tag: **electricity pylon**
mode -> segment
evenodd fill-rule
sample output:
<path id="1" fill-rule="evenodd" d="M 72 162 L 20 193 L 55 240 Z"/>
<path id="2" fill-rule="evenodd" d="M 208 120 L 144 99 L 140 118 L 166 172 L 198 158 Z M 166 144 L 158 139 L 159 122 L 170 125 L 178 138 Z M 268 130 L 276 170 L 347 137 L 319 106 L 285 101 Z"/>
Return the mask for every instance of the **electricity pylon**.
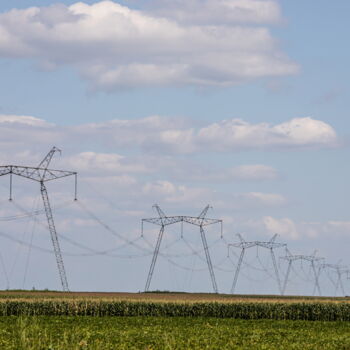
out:
<path id="1" fill-rule="evenodd" d="M 324 258 L 320 257 L 316 257 L 316 250 L 313 255 L 292 255 L 290 251 L 286 248 L 286 256 L 280 258 L 288 261 L 288 265 L 287 269 L 282 290 L 282 295 L 284 295 L 287 285 L 288 279 L 292 265 L 293 262 L 298 260 L 303 261 L 309 261 L 314 274 L 314 278 L 315 286 L 313 294 L 315 294 L 315 289 L 317 288 L 320 297 L 321 295 L 321 289 L 319 283 L 318 272 L 317 274 L 316 269 L 315 262 L 316 262 L 324 260 Z"/>
<path id="2" fill-rule="evenodd" d="M 211 279 L 214 292 L 218 294 L 218 289 L 212 264 L 210 256 L 207 242 L 204 229 L 203 227 L 218 223 L 221 223 L 221 235 L 222 237 L 222 220 L 205 218 L 210 207 L 208 204 L 201 212 L 198 217 L 194 217 L 184 216 L 183 221 L 193 225 L 198 226 L 200 230 L 201 238 L 205 253 L 206 257 L 207 264 Z"/>
<path id="3" fill-rule="evenodd" d="M 349 271 L 347 267 L 347 266 L 336 264 L 332 264 L 324 263 L 319 266 L 317 277 L 318 275 L 318 279 L 320 275 L 322 270 L 326 269 L 330 269 L 335 271 L 337 275 L 337 280 L 334 284 L 334 281 L 330 278 L 333 285 L 334 285 L 335 289 L 335 296 L 337 293 L 337 291 L 340 285 L 340 287 L 344 296 L 346 295 L 344 288 L 344 286 L 342 280 L 342 274 L 346 273 L 348 277 Z"/>
<path id="4" fill-rule="evenodd" d="M 278 285 L 279 290 L 282 295 L 282 291 L 281 282 L 278 271 L 276 260 L 273 249 L 287 246 L 286 244 L 280 243 L 276 243 L 275 240 L 278 236 L 276 233 L 268 242 L 260 241 L 256 241 L 246 242 L 240 234 L 237 234 L 241 242 L 232 244 L 228 244 L 228 255 L 230 247 L 234 247 L 242 249 L 241 251 L 238 262 L 235 272 L 234 278 L 231 290 L 231 294 L 235 294 L 234 293 L 238 279 L 239 274 L 243 260 L 246 249 L 254 247 L 262 247 L 270 250 L 271 257 L 273 264 Z"/>
<path id="5" fill-rule="evenodd" d="M 160 247 L 164 232 L 165 226 L 171 225 L 181 221 L 180 217 L 167 217 L 157 204 L 156 204 L 152 206 L 154 207 L 158 213 L 159 217 L 155 218 L 142 219 L 142 235 L 143 233 L 143 226 L 144 222 L 152 223 L 153 224 L 160 225 L 161 227 L 158 236 L 156 244 L 151 263 L 146 283 L 145 288 L 146 293 L 149 289 L 154 269 L 157 259 Z"/>
<path id="6" fill-rule="evenodd" d="M 204 229 L 203 227 L 218 223 L 221 223 L 221 231 L 222 233 L 222 220 L 216 219 L 210 219 L 205 217 L 210 207 L 209 205 L 205 207 L 201 213 L 197 217 L 187 216 L 166 216 L 164 212 L 160 208 L 156 203 L 153 207 L 155 208 L 159 216 L 154 218 L 142 219 L 142 232 L 143 230 L 143 223 L 146 222 L 154 224 L 161 226 L 158 236 L 146 283 L 145 290 L 146 291 L 150 290 L 149 289 L 155 266 L 159 252 L 160 247 L 164 232 L 165 226 L 166 226 L 180 222 L 194 225 L 199 226 L 202 242 L 206 257 L 206 259 L 214 292 L 218 294 L 218 290 L 214 272 L 213 267 L 210 256 L 207 242 Z"/>
<path id="7" fill-rule="evenodd" d="M 63 291 L 69 291 L 67 279 L 62 256 L 52 212 L 48 194 L 45 184 L 46 182 L 73 175 L 75 176 L 75 201 L 77 198 L 77 173 L 75 172 L 49 169 L 48 167 L 55 152 L 62 153 L 57 147 L 53 147 L 37 167 L 32 167 L 12 165 L 0 166 L 0 176 L 10 174 L 10 193 L 9 200 L 12 201 L 12 175 L 16 175 L 39 182 L 40 184 L 40 190 L 43 201 L 49 229 L 56 259 L 58 269 Z"/>

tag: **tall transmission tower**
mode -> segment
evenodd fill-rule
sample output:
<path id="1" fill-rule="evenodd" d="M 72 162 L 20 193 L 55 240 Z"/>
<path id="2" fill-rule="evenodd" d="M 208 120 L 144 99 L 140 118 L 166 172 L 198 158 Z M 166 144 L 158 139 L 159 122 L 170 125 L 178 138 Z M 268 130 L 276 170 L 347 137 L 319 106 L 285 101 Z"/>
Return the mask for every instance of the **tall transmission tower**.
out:
<path id="1" fill-rule="evenodd" d="M 164 212 L 160 208 L 156 203 L 153 207 L 155 208 L 159 216 L 154 218 L 142 219 L 142 232 L 144 222 L 145 222 L 161 226 L 158 236 L 146 283 L 145 291 L 149 290 L 150 285 L 158 255 L 165 228 L 166 226 L 180 222 L 182 223 L 186 223 L 197 226 L 199 227 L 200 231 L 201 238 L 204 250 L 212 284 L 214 292 L 218 294 L 218 289 L 215 277 L 214 271 L 204 230 L 204 226 L 207 226 L 219 223 L 221 224 L 221 236 L 222 234 L 222 220 L 216 219 L 211 219 L 206 217 L 208 211 L 210 207 L 208 204 L 197 217 L 189 216 L 166 216 Z"/>
<path id="2" fill-rule="evenodd" d="M 51 238 L 54 250 L 55 256 L 63 291 L 69 291 L 67 279 L 63 260 L 56 229 L 50 204 L 48 193 L 45 184 L 46 182 L 73 175 L 75 176 L 75 201 L 77 198 L 77 173 L 72 171 L 54 170 L 48 168 L 53 157 L 56 152 L 62 153 L 58 148 L 53 147 L 40 163 L 37 167 L 33 167 L 12 165 L 0 166 L 0 176 L 10 175 L 10 191 L 9 200 L 12 201 L 12 175 L 15 175 L 39 182 L 40 186 L 40 190 L 46 215 Z"/>
<path id="3" fill-rule="evenodd" d="M 158 236 L 152 259 L 147 279 L 145 287 L 146 293 L 149 289 L 154 270 L 158 255 L 160 247 L 164 232 L 165 226 L 171 225 L 181 221 L 181 217 L 174 216 L 172 217 L 167 217 L 157 204 L 153 205 L 156 210 L 159 216 L 159 217 L 154 218 L 142 219 L 142 236 L 143 234 L 143 230 L 144 222 L 155 224 L 161 226 Z"/>
<path id="4" fill-rule="evenodd" d="M 292 255 L 290 251 L 286 248 L 286 256 L 280 258 L 288 261 L 288 265 L 287 270 L 284 281 L 282 291 L 282 296 L 285 293 L 291 268 L 292 268 L 292 263 L 299 260 L 300 261 L 309 261 L 314 275 L 314 282 L 315 284 L 314 293 L 316 288 L 320 297 L 321 295 L 321 289 L 319 283 L 319 276 L 316 270 L 315 261 L 316 263 L 325 259 L 321 257 L 316 257 L 316 250 L 313 255 Z"/>
<path id="5" fill-rule="evenodd" d="M 238 279 L 239 274 L 245 253 L 246 250 L 253 247 L 262 247 L 270 250 L 271 257 L 273 264 L 274 269 L 276 278 L 278 285 L 279 291 L 282 295 L 282 288 L 278 270 L 275 256 L 274 251 L 275 248 L 285 247 L 287 244 L 280 243 L 276 243 L 275 241 L 278 235 L 276 233 L 268 242 L 260 241 L 256 241 L 246 242 L 240 234 L 237 235 L 241 241 L 238 243 L 228 244 L 228 255 L 229 253 L 230 247 L 240 248 L 241 250 L 237 266 L 235 271 L 234 278 L 231 290 L 231 294 L 234 294 Z"/>
<path id="6" fill-rule="evenodd" d="M 344 288 L 344 286 L 342 280 L 342 275 L 345 274 L 349 277 L 349 270 L 346 265 L 345 267 L 344 265 L 335 264 L 323 263 L 325 264 L 320 264 L 317 275 L 319 279 L 322 270 L 327 269 L 333 270 L 337 275 L 337 280 L 335 283 L 331 278 L 331 281 L 333 284 L 335 288 L 335 294 L 336 296 L 337 292 L 339 285 L 344 296 L 346 295 Z"/>
<path id="7" fill-rule="evenodd" d="M 214 225 L 212 224 L 220 223 L 221 227 L 221 238 L 222 236 L 222 220 L 205 218 L 210 207 L 208 204 L 201 212 L 198 217 L 191 217 L 187 216 L 183 217 L 183 221 L 192 225 L 198 226 L 200 230 L 201 238 L 205 253 L 206 257 L 207 264 L 211 279 L 214 292 L 218 294 L 218 289 L 213 268 L 206 238 L 204 228 L 204 226 Z"/>

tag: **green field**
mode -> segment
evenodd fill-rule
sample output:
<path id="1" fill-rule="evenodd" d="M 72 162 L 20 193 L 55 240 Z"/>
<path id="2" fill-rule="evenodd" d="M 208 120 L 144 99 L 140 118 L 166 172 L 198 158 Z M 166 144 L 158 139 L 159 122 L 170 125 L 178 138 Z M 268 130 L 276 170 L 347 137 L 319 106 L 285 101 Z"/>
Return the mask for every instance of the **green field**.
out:
<path id="1" fill-rule="evenodd" d="M 277 321 L 269 320 L 241 320 L 206 318 L 128 317 L 75 317 L 40 316 L 36 317 L 0 317 L 0 348 L 15 350 L 50 350 L 93 349 L 99 350 L 114 349 L 218 349 L 299 349 L 341 350 L 350 349 L 350 324 L 346 322 Z"/>
<path id="2" fill-rule="evenodd" d="M 149 293 L 87 293 L 27 292 L 0 292 L 0 350 L 58 350 L 91 349 L 99 350 L 112 349 L 141 349 L 145 350 L 182 349 L 288 349 L 350 350 L 350 321 L 350 308 L 349 300 L 344 298 L 314 298 L 239 296 L 232 296 L 205 294 Z"/>

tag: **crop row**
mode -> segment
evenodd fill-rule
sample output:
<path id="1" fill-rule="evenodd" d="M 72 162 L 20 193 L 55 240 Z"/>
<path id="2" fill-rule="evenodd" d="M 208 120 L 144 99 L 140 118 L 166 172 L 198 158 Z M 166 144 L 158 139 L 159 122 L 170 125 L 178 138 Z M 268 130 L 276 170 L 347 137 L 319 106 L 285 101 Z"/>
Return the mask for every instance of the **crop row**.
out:
<path id="1" fill-rule="evenodd" d="M 40 301 L 16 300 L 6 300 L 0 302 L 0 316 L 16 316 L 23 315 L 28 316 L 35 315 L 58 316 L 62 315 L 73 316 L 133 316 L 204 317 L 230 318 L 243 319 L 264 319 L 287 320 L 308 320 L 331 321 L 350 321 L 350 304 L 346 303 L 246 303 L 225 303 L 209 302 L 187 303 L 155 302 L 116 301 L 80 300 L 44 300 Z"/>

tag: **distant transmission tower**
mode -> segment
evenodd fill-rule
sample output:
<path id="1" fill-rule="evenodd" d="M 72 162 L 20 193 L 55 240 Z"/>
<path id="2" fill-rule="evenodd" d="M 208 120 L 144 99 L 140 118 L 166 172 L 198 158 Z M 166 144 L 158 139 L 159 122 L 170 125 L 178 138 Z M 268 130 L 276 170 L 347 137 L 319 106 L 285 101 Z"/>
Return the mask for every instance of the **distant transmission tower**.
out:
<path id="1" fill-rule="evenodd" d="M 208 226 L 213 224 L 220 223 L 221 225 L 221 234 L 222 232 L 222 220 L 216 219 L 212 219 L 206 218 L 207 213 L 210 207 L 208 204 L 203 210 L 197 217 L 187 216 L 166 216 L 164 212 L 160 208 L 157 204 L 153 206 L 157 211 L 159 217 L 144 219 L 142 219 L 142 232 L 143 230 L 143 223 L 146 222 L 154 224 L 161 226 L 156 244 L 145 287 L 145 291 L 149 290 L 150 285 L 158 255 L 160 247 L 164 232 L 165 226 L 166 226 L 180 222 L 182 223 L 186 223 L 198 226 L 200 230 L 201 238 L 206 257 L 206 259 L 214 292 L 218 294 L 218 290 L 214 272 L 213 267 L 210 256 L 207 242 L 204 229 L 204 226 Z"/>
<path id="2" fill-rule="evenodd" d="M 236 269 L 232 286 L 231 290 L 231 294 L 235 294 L 234 293 L 238 279 L 239 274 L 243 260 L 246 249 L 254 247 L 262 247 L 270 250 L 271 257 L 273 264 L 278 285 L 279 290 L 282 295 L 282 291 L 281 282 L 279 275 L 275 256 L 273 250 L 276 248 L 285 247 L 287 244 L 280 243 L 276 243 L 275 241 L 278 235 L 276 234 L 267 242 L 260 241 L 256 241 L 246 242 L 240 234 L 237 234 L 240 240 L 240 243 L 228 244 L 228 253 L 231 246 L 232 247 L 241 248 L 241 251 Z"/>
<path id="3" fill-rule="evenodd" d="M 292 265 L 293 262 L 298 260 L 302 261 L 306 261 L 310 262 L 312 270 L 313 270 L 315 286 L 314 291 L 315 292 L 316 287 L 320 297 L 321 295 L 321 289 L 319 283 L 318 274 L 316 271 L 315 261 L 316 263 L 325 259 L 321 257 L 316 257 L 316 252 L 312 255 L 292 255 L 288 249 L 286 249 L 286 256 L 280 258 L 288 261 L 288 265 L 287 270 L 285 277 L 282 292 L 282 296 L 285 293 L 288 281 L 288 279 Z"/>
<path id="4" fill-rule="evenodd" d="M 335 282 L 330 278 L 333 285 L 334 285 L 335 289 L 335 294 L 336 296 L 337 292 L 339 285 L 344 296 L 346 295 L 344 288 L 344 286 L 342 280 L 342 274 L 346 274 L 348 278 L 349 274 L 349 271 L 347 267 L 347 266 L 336 264 L 332 264 L 324 263 L 319 266 L 318 273 L 317 275 L 319 279 L 322 270 L 327 269 L 333 270 L 337 275 L 337 281 Z"/>
<path id="5" fill-rule="evenodd" d="M 12 165 L 0 166 L 0 176 L 10 174 L 10 193 L 9 200 L 12 201 L 12 175 L 16 175 L 39 182 L 41 194 L 47 219 L 55 255 L 58 269 L 63 291 L 69 291 L 67 279 L 62 256 L 56 230 L 48 195 L 45 183 L 46 182 L 73 175 L 75 176 L 75 201 L 77 198 L 77 173 L 75 172 L 49 169 L 48 167 L 55 152 L 62 153 L 57 147 L 53 147 L 37 167 L 32 167 Z"/>

